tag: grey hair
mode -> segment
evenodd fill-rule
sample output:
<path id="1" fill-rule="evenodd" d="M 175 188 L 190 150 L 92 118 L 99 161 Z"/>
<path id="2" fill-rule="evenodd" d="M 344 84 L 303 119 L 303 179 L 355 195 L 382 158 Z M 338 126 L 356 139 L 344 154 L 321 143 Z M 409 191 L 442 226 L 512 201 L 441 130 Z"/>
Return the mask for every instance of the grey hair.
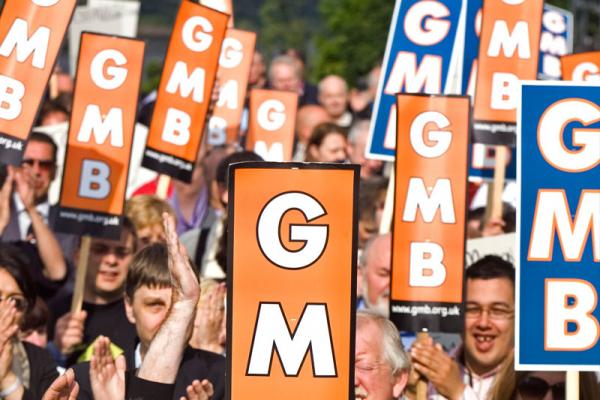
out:
<path id="1" fill-rule="evenodd" d="M 391 368 L 393 376 L 405 371 L 410 371 L 411 367 L 410 357 L 406 353 L 396 326 L 387 318 L 377 313 L 367 309 L 357 310 L 356 321 L 357 331 L 360 326 L 370 323 L 374 323 L 381 331 L 383 347 L 383 356 L 387 361 Z"/>
<path id="2" fill-rule="evenodd" d="M 273 81 L 272 80 L 273 76 L 273 66 L 277 64 L 282 64 L 287 65 L 293 68 L 297 77 L 300 79 L 302 72 L 299 70 L 297 60 L 293 57 L 286 55 L 281 55 L 274 57 L 271 61 L 268 72 L 269 76 L 269 80 Z"/>
<path id="3" fill-rule="evenodd" d="M 365 119 L 355 121 L 349 129 L 348 141 L 352 144 L 358 143 L 357 142 L 359 137 L 364 131 L 369 129 L 370 123 L 370 121 Z"/>

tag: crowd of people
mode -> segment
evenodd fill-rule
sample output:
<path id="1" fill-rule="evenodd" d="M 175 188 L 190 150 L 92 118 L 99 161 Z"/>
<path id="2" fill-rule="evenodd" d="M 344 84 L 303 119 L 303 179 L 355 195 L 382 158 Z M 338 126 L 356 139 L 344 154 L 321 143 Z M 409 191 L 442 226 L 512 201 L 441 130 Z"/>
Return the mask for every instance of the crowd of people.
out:
<path id="1" fill-rule="evenodd" d="M 74 279 L 80 258 L 80 238 L 53 230 L 58 207 L 50 203 L 48 193 L 57 172 L 57 143 L 48 135 L 36 132 L 29 137 L 20 167 L 2 166 L 0 181 L 0 399 L 222 399 L 226 389 L 226 314 L 228 166 L 237 162 L 262 160 L 259 155 L 243 149 L 247 122 L 242 124 L 238 142 L 215 146 L 202 145 L 190 184 L 172 181 L 167 200 L 155 196 L 156 180 L 139 186 L 127 200 L 120 239 L 91 238 L 81 310 L 72 310 Z M 415 398 L 419 382 L 427 381 L 429 398 L 468 399 L 527 399 L 564 398 L 565 376 L 560 372 L 514 372 L 513 364 L 515 294 L 513 265 L 498 256 L 486 256 L 466 270 L 465 321 L 462 345 L 450 350 L 428 337 L 409 343 L 388 318 L 392 245 L 390 234 L 379 234 L 388 183 L 389 165 L 365 157 L 369 125 L 380 69 L 376 66 L 366 78 L 366 90 L 351 89 L 342 77 L 330 74 L 314 85 L 305 79 L 305 62 L 299 51 L 288 49 L 267 63 L 260 51 L 254 53 L 248 89 L 266 88 L 296 92 L 299 97 L 294 142 L 293 161 L 352 163 L 360 165 L 358 240 L 356 341 L 354 374 L 356 399 L 384 399 Z M 470 238 L 514 232 L 514 206 L 507 201 L 502 220 L 485 220 L 485 206 L 470 205 L 468 232 Z M 69 121 L 72 85 L 66 74 L 60 73 L 60 96 L 44 102 L 37 125 L 44 126 Z M 580 376 L 582 399 L 600 399 L 597 376 L 583 372 Z M 149 126 L 156 95 L 151 93 L 140 102 L 139 122 Z M 479 186 L 471 185 L 471 202 Z"/>

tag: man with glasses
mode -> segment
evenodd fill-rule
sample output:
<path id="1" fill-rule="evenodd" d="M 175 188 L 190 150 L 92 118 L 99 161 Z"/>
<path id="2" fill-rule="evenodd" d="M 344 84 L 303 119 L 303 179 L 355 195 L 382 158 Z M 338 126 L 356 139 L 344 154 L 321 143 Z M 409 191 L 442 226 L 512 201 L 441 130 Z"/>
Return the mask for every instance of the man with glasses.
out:
<path id="1" fill-rule="evenodd" d="M 444 352 L 443 347 L 429 339 L 415 343 L 410 351 L 415 371 L 430 382 L 430 399 L 440 395 L 450 399 L 486 399 L 498 372 L 506 361 L 510 360 L 514 345 L 514 286 L 515 274 L 512 264 L 496 256 L 485 256 L 466 270 L 466 297 L 464 343 L 452 357 Z"/>
<path id="2" fill-rule="evenodd" d="M 50 186 L 56 175 L 56 168 L 57 146 L 49 135 L 33 131 L 29 138 L 23 154 L 20 168 L 13 173 L 9 173 L 10 180 L 14 180 L 15 185 L 10 204 L 10 214 L 8 223 L 2 234 L 2 241 L 7 242 L 20 241 L 30 241 L 36 238 L 37 232 L 36 226 L 37 218 L 33 214 L 37 213 L 45 223 L 52 227 L 57 211 L 57 207 L 49 204 L 48 193 Z M 72 253 L 77 247 L 77 243 L 73 235 L 55 234 L 65 256 L 71 260 Z"/>

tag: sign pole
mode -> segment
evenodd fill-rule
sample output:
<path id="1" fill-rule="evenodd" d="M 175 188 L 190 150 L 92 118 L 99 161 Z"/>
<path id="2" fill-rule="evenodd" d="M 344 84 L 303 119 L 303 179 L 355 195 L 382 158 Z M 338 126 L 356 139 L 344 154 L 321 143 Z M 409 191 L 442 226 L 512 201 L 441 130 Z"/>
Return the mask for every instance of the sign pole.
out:
<path id="1" fill-rule="evenodd" d="M 496 146 L 495 159 L 494 175 L 491 206 L 489 203 L 488 205 L 491 209 L 489 215 L 490 218 L 501 219 L 503 214 L 503 209 L 502 196 L 505 182 L 506 168 L 506 162 L 508 155 L 509 148 L 506 146 Z"/>
<path id="2" fill-rule="evenodd" d="M 427 390 L 428 384 L 427 380 L 422 377 L 416 382 L 416 400 L 427 400 Z M 428 330 L 425 327 L 422 331 L 417 333 L 417 342 L 423 342 L 429 338 Z"/>
<path id="3" fill-rule="evenodd" d="M 393 217 L 394 209 L 395 180 L 395 168 L 392 168 L 390 173 L 388 187 L 387 189 L 385 202 L 379 229 L 379 234 L 385 234 L 390 232 Z"/>
<path id="4" fill-rule="evenodd" d="M 86 275 L 87 273 L 88 261 L 91 243 L 91 237 L 88 235 L 84 235 L 81 240 L 76 275 L 75 283 L 71 306 L 71 312 L 74 313 L 81 311 L 82 307 Z"/>
<path id="5" fill-rule="evenodd" d="M 168 175 L 162 174 L 160 174 L 158 180 L 156 192 L 156 195 L 160 198 L 164 200 L 168 199 L 168 190 L 170 185 L 171 179 Z"/>
<path id="6" fill-rule="evenodd" d="M 566 400 L 579 400 L 579 392 L 580 394 L 579 387 L 579 371 L 566 371 Z"/>

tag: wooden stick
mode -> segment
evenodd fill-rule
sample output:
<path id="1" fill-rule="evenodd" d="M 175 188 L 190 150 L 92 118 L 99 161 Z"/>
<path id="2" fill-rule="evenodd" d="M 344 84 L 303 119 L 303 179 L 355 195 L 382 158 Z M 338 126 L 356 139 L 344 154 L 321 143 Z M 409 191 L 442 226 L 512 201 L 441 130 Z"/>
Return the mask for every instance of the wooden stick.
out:
<path id="1" fill-rule="evenodd" d="M 427 392 L 428 384 L 427 380 L 421 378 L 417 381 L 416 386 L 416 400 L 427 400 Z M 429 338 L 429 335 L 427 329 L 425 329 L 417 334 L 417 342 L 423 341 Z"/>
<path id="2" fill-rule="evenodd" d="M 54 99 L 58 97 L 59 96 L 58 85 L 58 74 L 55 72 L 53 72 L 50 78 L 49 83 L 49 95 L 50 99 Z"/>
<path id="3" fill-rule="evenodd" d="M 385 202 L 379 229 L 379 234 L 385 234 L 390 232 L 391 228 L 394 211 L 395 180 L 395 172 L 393 168 L 390 173 L 388 186 L 386 196 Z"/>
<path id="4" fill-rule="evenodd" d="M 75 283 L 71 306 L 71 312 L 74 313 L 81 311 L 82 307 L 85 284 L 89 256 L 91 243 L 91 237 L 87 235 L 84 235 L 81 240 Z"/>
<path id="5" fill-rule="evenodd" d="M 494 182 L 491 188 L 488 186 L 488 190 L 491 189 L 491 201 L 488 201 L 488 207 L 486 211 L 486 221 L 492 218 L 497 220 L 502 218 L 502 193 L 504 190 L 504 184 L 506 176 L 506 161 L 508 158 L 508 152 L 509 150 L 507 146 L 496 146 L 496 161 L 494 167 Z M 489 192 L 488 193 L 488 199 L 490 199 Z"/>
<path id="6" fill-rule="evenodd" d="M 169 176 L 162 174 L 159 177 L 157 185 L 156 195 L 160 198 L 164 200 L 168 199 L 168 192 L 171 180 Z"/>
<path id="7" fill-rule="evenodd" d="M 580 394 L 579 387 L 579 371 L 566 371 L 566 400 L 579 400 L 579 392 Z"/>

